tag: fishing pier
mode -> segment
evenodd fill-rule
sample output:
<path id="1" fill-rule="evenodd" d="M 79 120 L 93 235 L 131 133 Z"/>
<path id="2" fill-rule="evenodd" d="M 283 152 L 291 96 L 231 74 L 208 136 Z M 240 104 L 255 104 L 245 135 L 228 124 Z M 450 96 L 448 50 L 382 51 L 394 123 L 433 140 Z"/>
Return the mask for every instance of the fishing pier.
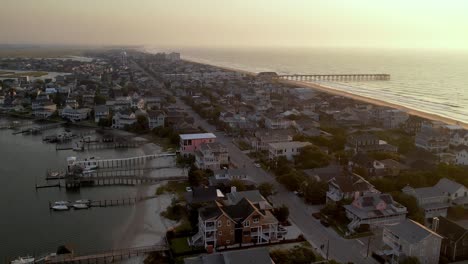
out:
<path id="1" fill-rule="evenodd" d="M 291 75 L 277 75 L 276 79 L 288 80 L 297 81 L 340 81 L 338 82 L 345 81 L 386 81 L 390 80 L 390 74 L 303 74 L 295 74 Z"/>

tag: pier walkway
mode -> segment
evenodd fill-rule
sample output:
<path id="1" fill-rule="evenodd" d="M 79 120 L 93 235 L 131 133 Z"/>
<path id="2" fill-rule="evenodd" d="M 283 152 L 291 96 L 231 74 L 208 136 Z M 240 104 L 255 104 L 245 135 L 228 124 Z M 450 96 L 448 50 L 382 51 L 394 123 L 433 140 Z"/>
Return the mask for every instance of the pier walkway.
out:
<path id="1" fill-rule="evenodd" d="M 390 74 L 295 74 L 291 75 L 276 75 L 278 76 L 273 78 L 278 79 L 297 81 L 385 81 L 390 80 Z"/>
<path id="2" fill-rule="evenodd" d="M 84 167 L 93 164 L 97 165 L 100 168 L 110 168 L 129 167 L 133 167 L 145 164 L 146 161 L 153 160 L 159 158 L 171 157 L 175 157 L 177 155 L 174 153 L 164 153 L 160 154 L 157 154 L 140 156 L 127 158 L 115 159 L 93 159 L 74 161 L 72 165 L 76 165 Z"/>
<path id="3" fill-rule="evenodd" d="M 75 256 L 71 254 L 52 256 L 46 257 L 44 263 L 50 264 L 57 263 L 112 263 L 131 258 L 132 257 L 143 255 L 153 252 L 163 252 L 169 249 L 166 244 L 160 244 L 158 245 L 148 246 L 123 249 L 97 253 L 95 254 L 79 256 Z"/>

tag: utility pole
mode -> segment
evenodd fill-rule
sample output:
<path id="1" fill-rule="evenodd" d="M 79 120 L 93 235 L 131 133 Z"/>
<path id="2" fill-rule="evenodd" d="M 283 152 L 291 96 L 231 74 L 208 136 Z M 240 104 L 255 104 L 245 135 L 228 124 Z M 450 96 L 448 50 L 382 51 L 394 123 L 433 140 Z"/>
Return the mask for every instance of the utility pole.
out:
<path id="1" fill-rule="evenodd" d="M 327 240 L 327 249 L 326 256 L 326 260 L 329 260 L 329 240 Z"/>
<path id="2" fill-rule="evenodd" d="M 371 236 L 370 235 L 368 239 L 367 252 L 366 257 L 369 257 L 370 245 L 371 240 Z"/>

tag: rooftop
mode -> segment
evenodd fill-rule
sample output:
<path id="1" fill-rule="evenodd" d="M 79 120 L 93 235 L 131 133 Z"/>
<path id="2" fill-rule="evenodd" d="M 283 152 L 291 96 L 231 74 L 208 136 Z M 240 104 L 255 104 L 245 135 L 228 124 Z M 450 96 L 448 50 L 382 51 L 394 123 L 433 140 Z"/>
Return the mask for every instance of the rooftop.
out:
<path id="1" fill-rule="evenodd" d="M 186 140 L 203 139 L 214 139 L 217 137 L 212 133 L 196 133 L 194 134 L 181 134 L 180 137 L 182 140 Z"/>
<path id="2" fill-rule="evenodd" d="M 424 226 L 412 220 L 406 218 L 406 220 L 396 225 L 385 226 L 385 228 L 389 230 L 400 238 L 405 240 L 412 244 L 417 243 L 431 235 L 437 236 L 438 238 L 442 238 L 441 236 Z"/>

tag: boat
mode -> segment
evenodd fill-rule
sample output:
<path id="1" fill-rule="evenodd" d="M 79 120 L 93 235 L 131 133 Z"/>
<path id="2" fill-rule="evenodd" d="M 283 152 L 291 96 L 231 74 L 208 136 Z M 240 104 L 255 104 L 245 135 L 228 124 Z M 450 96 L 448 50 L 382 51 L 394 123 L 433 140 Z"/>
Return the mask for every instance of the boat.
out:
<path id="1" fill-rule="evenodd" d="M 83 151 L 84 149 L 84 145 L 79 143 L 80 142 L 76 142 L 73 147 L 73 150 L 76 151 Z"/>
<path id="2" fill-rule="evenodd" d="M 81 200 L 76 200 L 75 203 L 80 204 L 90 204 L 91 201 L 87 199 L 79 199 Z"/>
<path id="3" fill-rule="evenodd" d="M 85 203 L 76 203 L 72 205 L 74 209 L 78 210 L 81 209 L 88 209 L 89 207 L 89 205 Z"/>
<path id="4" fill-rule="evenodd" d="M 71 203 L 68 201 L 57 201 L 53 204 L 56 205 L 67 205 Z"/>
<path id="5" fill-rule="evenodd" d="M 56 211 L 62 211 L 69 210 L 69 207 L 66 205 L 56 205 L 52 206 L 52 209 Z"/>
<path id="6" fill-rule="evenodd" d="M 22 264 L 31 263 L 35 263 L 35 258 L 30 256 L 25 256 L 27 257 L 19 257 L 16 259 L 10 262 L 12 264 Z"/>
<path id="7" fill-rule="evenodd" d="M 84 169 L 85 171 L 89 171 L 96 170 L 98 168 L 98 164 L 95 158 L 93 157 L 92 157 L 88 159 L 85 159 L 85 165 Z"/>

